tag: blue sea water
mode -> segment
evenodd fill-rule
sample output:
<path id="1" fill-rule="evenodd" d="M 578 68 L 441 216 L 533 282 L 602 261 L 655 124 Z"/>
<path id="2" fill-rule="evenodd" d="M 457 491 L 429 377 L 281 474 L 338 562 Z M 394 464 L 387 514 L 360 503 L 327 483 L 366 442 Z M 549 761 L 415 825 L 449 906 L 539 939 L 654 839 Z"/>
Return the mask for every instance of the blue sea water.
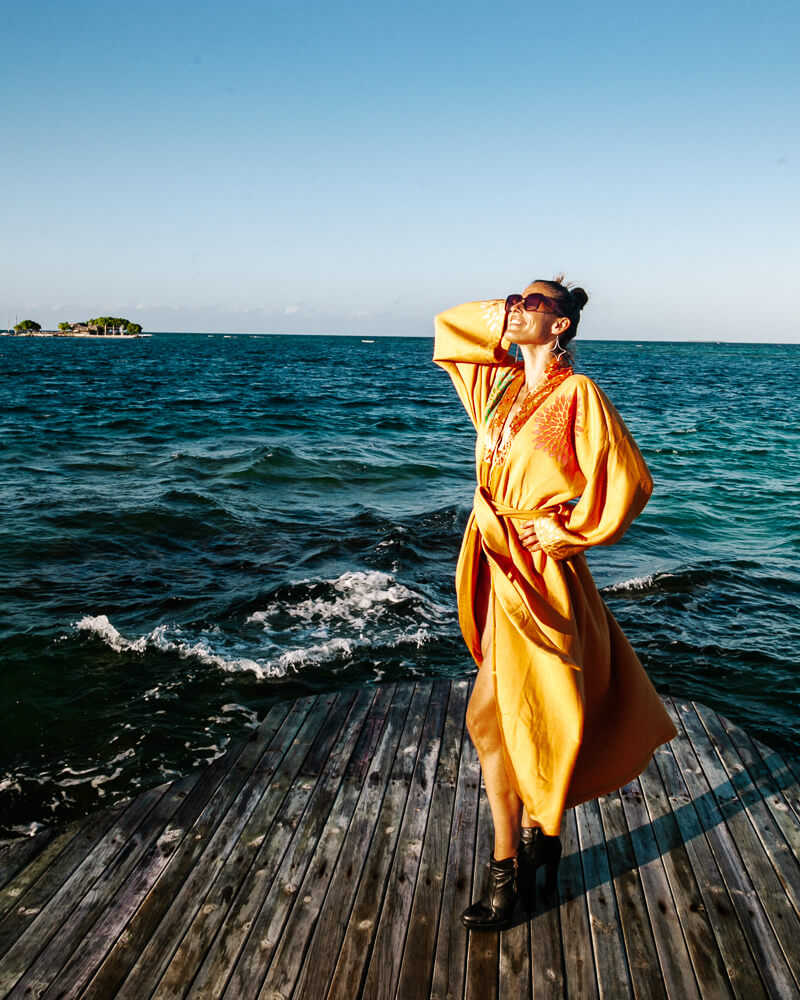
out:
<path id="1" fill-rule="evenodd" d="M 414 338 L 204 336 L 184 334 L 129 341 L 0 338 L 0 429 L 4 459 L 0 487 L 0 835 L 17 835 L 85 813 L 207 762 L 243 733 L 273 700 L 338 686 L 470 672 L 473 666 L 458 633 L 453 588 L 455 561 L 473 490 L 473 434 L 447 377 L 430 363 L 432 341 Z M 800 641 L 796 612 L 800 595 L 800 435 L 795 417 L 800 386 L 800 346 L 584 342 L 577 364 L 606 390 L 632 429 L 655 476 L 655 496 L 621 544 L 589 554 L 598 584 L 661 691 L 708 703 L 782 751 L 796 752 L 800 730 Z"/>

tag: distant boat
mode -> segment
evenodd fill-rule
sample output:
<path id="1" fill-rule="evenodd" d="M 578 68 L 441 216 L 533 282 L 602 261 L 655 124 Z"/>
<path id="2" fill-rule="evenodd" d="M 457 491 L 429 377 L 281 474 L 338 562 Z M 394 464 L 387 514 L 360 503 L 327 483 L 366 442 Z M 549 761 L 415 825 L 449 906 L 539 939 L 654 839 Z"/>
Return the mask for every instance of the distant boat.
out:
<path id="1" fill-rule="evenodd" d="M 371 344 L 375 342 L 373 339 L 366 339 L 362 338 L 361 342 Z"/>

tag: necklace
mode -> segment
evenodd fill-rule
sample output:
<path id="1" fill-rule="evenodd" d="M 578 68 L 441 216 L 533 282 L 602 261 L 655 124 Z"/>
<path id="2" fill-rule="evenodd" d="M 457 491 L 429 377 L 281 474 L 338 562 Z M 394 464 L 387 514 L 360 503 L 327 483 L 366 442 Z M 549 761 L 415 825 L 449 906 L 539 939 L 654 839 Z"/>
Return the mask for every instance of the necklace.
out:
<path id="1" fill-rule="evenodd" d="M 483 463 L 503 464 L 518 432 L 549 395 L 567 378 L 574 373 L 570 366 L 561 366 L 556 359 L 548 364 L 540 378 L 532 388 L 524 386 L 524 369 L 517 369 L 504 375 L 493 390 L 488 401 L 484 422 L 487 426 L 484 448 Z M 527 388 L 527 394 L 520 404 L 504 434 L 507 419 L 514 404 L 520 397 L 523 387 Z M 516 393 L 510 392 L 510 387 L 521 375 L 523 380 Z"/>

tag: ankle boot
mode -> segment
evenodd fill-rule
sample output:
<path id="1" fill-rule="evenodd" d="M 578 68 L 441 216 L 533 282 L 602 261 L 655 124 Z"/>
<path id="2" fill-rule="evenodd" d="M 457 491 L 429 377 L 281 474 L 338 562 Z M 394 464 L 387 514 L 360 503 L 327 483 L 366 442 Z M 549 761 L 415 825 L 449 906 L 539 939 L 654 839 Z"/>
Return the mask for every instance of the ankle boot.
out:
<path id="1" fill-rule="evenodd" d="M 488 888 L 485 898 L 472 904 L 463 911 L 461 918 L 462 923 L 471 930 L 502 930 L 510 925 L 519 891 L 519 850 L 516 856 L 499 861 L 491 860 L 488 864 Z"/>
<path id="2" fill-rule="evenodd" d="M 521 831 L 520 850 L 523 872 L 523 903 L 528 912 L 532 912 L 536 903 L 536 873 L 539 867 L 545 866 L 545 892 L 547 900 L 552 900 L 555 894 L 557 875 L 562 853 L 562 845 L 559 836 L 546 836 L 540 828 L 529 828 L 523 827 Z"/>

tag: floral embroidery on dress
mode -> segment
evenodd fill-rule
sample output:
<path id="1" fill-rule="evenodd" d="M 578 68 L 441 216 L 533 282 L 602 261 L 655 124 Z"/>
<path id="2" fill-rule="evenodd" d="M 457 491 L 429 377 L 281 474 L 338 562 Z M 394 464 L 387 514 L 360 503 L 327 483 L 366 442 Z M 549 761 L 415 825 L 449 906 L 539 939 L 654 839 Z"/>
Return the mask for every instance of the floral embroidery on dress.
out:
<path id="1" fill-rule="evenodd" d="M 582 431 L 577 394 L 571 396 L 563 395 L 558 398 L 550 405 L 535 415 L 533 442 L 536 450 L 543 450 L 564 468 L 576 463 L 572 434 L 576 435 Z"/>
<path id="2" fill-rule="evenodd" d="M 525 388 L 523 368 L 514 369 L 507 378 L 503 378 L 497 386 L 498 395 L 492 394 L 485 418 L 487 425 L 484 446 L 483 462 L 498 465 L 503 464 L 518 433 L 527 421 L 562 382 L 574 373 L 570 367 L 562 367 L 554 360 L 546 368 L 538 383 L 529 391 L 506 429 L 509 414 L 520 392 Z M 517 378 L 523 381 L 514 391 L 510 390 Z"/>
<path id="3" fill-rule="evenodd" d="M 502 332 L 505 316 L 505 304 L 499 300 L 488 300 L 480 303 L 483 317 L 488 329 L 493 335 Z"/>

